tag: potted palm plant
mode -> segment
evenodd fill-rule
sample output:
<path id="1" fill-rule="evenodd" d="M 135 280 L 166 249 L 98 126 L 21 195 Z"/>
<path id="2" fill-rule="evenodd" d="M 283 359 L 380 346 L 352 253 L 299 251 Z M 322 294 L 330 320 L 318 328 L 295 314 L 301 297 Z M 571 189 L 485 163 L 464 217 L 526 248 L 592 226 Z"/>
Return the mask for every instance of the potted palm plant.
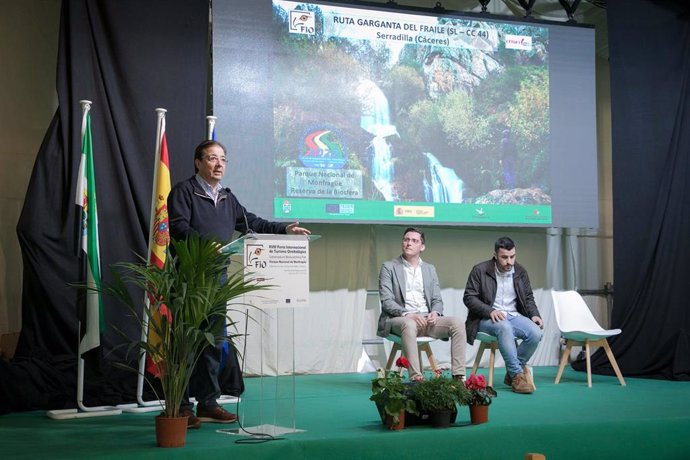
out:
<path id="1" fill-rule="evenodd" d="M 165 410 L 156 419 L 157 437 L 161 427 L 172 420 L 180 420 L 178 427 L 182 440 L 176 444 L 184 445 L 186 433 L 187 417 L 180 417 L 180 406 L 196 363 L 203 349 L 208 346 L 232 339 L 225 336 L 226 321 L 232 322 L 227 316 L 228 303 L 247 293 L 269 287 L 248 276 L 240 269 L 231 274 L 227 274 L 228 255 L 219 254 L 217 242 L 193 235 L 186 239 L 171 242 L 175 257 L 167 257 L 163 268 L 144 263 L 122 263 L 114 265 L 114 283 L 103 284 L 96 289 L 121 301 L 129 310 L 141 325 L 148 321 L 149 336 L 157 339 L 135 340 L 128 338 L 128 349 L 145 352 L 153 365 L 148 368 L 159 379 Z M 142 289 L 149 298 L 149 307 L 141 309 L 141 301 L 133 300 L 128 291 L 130 285 Z"/>
<path id="2" fill-rule="evenodd" d="M 463 382 L 440 376 L 438 377 L 421 381 L 416 384 L 413 389 L 413 394 L 414 398 L 419 404 L 424 412 L 428 413 L 433 427 L 441 428 L 448 427 L 451 421 L 451 416 L 456 409 L 456 405 L 462 405 L 466 404 L 468 397 L 468 393 L 464 386 Z"/>

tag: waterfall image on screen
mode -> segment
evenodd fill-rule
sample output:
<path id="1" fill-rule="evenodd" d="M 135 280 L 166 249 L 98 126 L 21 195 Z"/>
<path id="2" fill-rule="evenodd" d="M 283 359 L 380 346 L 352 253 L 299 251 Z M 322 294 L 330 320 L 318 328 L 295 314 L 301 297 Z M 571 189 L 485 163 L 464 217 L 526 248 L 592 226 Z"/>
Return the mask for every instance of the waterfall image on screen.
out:
<path id="1" fill-rule="evenodd" d="M 368 221 L 394 221 L 401 218 L 450 222 L 549 224 L 551 219 L 551 189 L 549 170 L 549 35 L 546 27 L 452 17 L 448 18 L 273 0 L 274 33 L 278 35 L 272 63 L 275 182 L 274 216 L 320 219 L 325 216 Z"/>

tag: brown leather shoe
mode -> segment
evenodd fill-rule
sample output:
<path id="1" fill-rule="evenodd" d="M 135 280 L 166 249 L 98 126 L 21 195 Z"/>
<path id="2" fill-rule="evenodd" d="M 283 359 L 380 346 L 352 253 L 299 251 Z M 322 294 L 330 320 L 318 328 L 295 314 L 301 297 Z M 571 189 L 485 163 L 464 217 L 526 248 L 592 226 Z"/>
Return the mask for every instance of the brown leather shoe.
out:
<path id="1" fill-rule="evenodd" d="M 195 416 L 194 412 L 190 409 L 183 409 L 179 412 L 181 416 L 188 416 L 187 429 L 199 429 L 202 424 L 201 420 Z"/>
<path id="2" fill-rule="evenodd" d="M 512 378 L 512 391 L 516 393 L 525 394 L 531 394 L 534 390 L 532 386 L 526 377 L 524 373 L 520 373 Z"/>
<path id="3" fill-rule="evenodd" d="M 504 380 L 504 384 L 510 386 L 512 385 L 512 378 L 511 378 L 509 373 L 507 371 Z"/>
<path id="4" fill-rule="evenodd" d="M 231 423 L 236 422 L 238 418 L 236 414 L 226 411 L 223 407 L 217 406 L 216 407 L 202 408 L 204 409 L 197 408 L 197 416 L 202 422 L 221 423 Z"/>

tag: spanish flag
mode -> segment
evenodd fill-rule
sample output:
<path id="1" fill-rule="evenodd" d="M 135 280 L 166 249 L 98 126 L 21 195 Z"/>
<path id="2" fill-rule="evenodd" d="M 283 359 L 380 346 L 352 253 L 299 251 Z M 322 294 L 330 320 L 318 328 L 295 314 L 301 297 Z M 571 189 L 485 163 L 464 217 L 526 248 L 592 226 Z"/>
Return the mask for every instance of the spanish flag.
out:
<path id="1" fill-rule="evenodd" d="M 165 128 L 165 109 L 156 109 L 158 113 L 158 122 L 156 150 L 156 165 L 154 173 L 154 182 L 153 186 L 148 262 L 162 269 L 164 266 L 167 255 L 167 249 L 170 241 L 167 202 L 168 195 L 171 189 L 171 184 L 168 152 Z M 150 312 L 147 342 L 155 347 L 162 339 L 155 333 L 156 327 L 151 327 L 152 323 L 160 324 L 161 314 L 165 309 L 163 305 L 159 311 Z M 159 357 L 155 355 L 147 357 L 147 370 L 155 376 L 159 376 L 162 363 Z M 152 299 L 146 298 L 146 309 L 150 306 Z"/>

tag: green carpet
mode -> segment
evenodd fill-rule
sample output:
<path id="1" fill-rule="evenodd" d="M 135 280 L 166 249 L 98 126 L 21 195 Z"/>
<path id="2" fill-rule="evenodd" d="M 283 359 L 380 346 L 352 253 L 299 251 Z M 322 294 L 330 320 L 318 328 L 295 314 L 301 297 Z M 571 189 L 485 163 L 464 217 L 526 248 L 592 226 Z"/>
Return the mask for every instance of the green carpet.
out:
<path id="1" fill-rule="evenodd" d="M 556 367 L 535 368 L 535 380 L 538 390 L 532 395 L 516 395 L 502 384 L 502 368 L 496 374 L 498 396 L 490 407 L 489 424 L 470 426 L 468 409 L 461 406 L 455 425 L 445 430 L 416 425 L 399 432 L 388 432 L 380 421 L 374 405 L 369 400 L 371 374 L 344 374 L 296 376 L 296 427 L 306 431 L 284 435 L 283 439 L 259 444 L 236 444 L 239 437 L 215 432 L 220 428 L 238 427 L 234 425 L 204 424 L 200 430 L 188 432 L 186 448 L 162 449 L 156 447 L 152 413 L 57 421 L 47 418 L 43 412 L 18 413 L 0 416 L 0 459 L 40 458 L 84 458 L 143 459 L 150 458 L 317 459 L 417 458 L 450 459 L 522 459 L 527 452 L 543 453 L 549 459 L 690 459 L 690 383 L 626 378 L 627 387 L 621 387 L 615 377 L 593 375 L 593 389 L 587 387 L 585 374 L 567 369 L 559 385 L 553 385 Z M 260 379 L 246 379 L 247 388 L 240 409 L 245 427 L 261 423 L 254 414 L 274 405 L 269 401 L 258 401 Z M 226 409 L 237 412 L 233 404 Z M 271 388 L 264 379 L 263 388 Z"/>

